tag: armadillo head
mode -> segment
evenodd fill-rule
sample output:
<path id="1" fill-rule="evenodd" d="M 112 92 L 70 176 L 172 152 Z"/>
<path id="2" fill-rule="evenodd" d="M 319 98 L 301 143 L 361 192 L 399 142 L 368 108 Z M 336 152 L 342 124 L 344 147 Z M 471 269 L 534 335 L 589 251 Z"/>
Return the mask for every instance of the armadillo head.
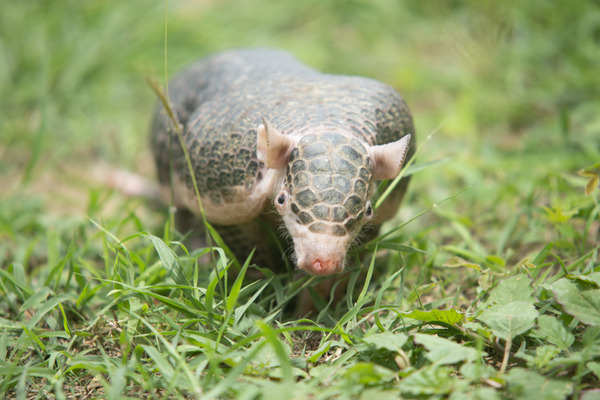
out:
<path id="1" fill-rule="evenodd" d="M 293 241 L 298 267 L 313 275 L 326 276 L 343 271 L 346 253 L 363 226 L 372 218 L 374 211 L 370 201 L 376 180 L 393 179 L 399 172 L 407 152 L 410 137 L 406 136 L 397 142 L 376 146 L 370 146 L 343 134 L 327 132 L 306 135 L 298 140 L 279 132 L 264 120 L 258 129 L 257 157 L 269 167 L 280 170 L 283 177 L 278 184 L 278 192 L 275 192 L 274 203 Z"/>

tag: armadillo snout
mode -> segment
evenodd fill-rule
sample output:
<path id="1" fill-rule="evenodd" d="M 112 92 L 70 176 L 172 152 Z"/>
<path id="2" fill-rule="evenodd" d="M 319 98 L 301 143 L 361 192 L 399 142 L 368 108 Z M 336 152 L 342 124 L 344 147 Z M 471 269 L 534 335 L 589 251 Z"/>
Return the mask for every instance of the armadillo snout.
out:
<path id="1" fill-rule="evenodd" d="M 367 147 L 354 138 L 338 133 L 327 132 L 306 135 L 300 139 L 290 153 L 282 188 L 275 200 L 275 205 L 294 243 L 294 248 L 298 267 L 311 275 L 320 276 L 332 275 L 343 271 L 346 253 L 362 227 L 372 216 L 370 197 L 372 190 L 372 167 Z"/>
<path id="2" fill-rule="evenodd" d="M 307 260 L 308 262 L 299 265 L 299 267 L 307 272 L 312 275 L 319 276 L 327 276 L 335 274 L 339 272 L 343 269 L 343 264 L 340 259 L 331 258 L 325 257 L 320 258 L 316 258 L 311 261 Z"/>
<path id="3" fill-rule="evenodd" d="M 327 276 L 340 273 L 344 270 L 345 258 L 352 239 L 351 237 L 330 237 L 326 235 L 313 233 L 305 227 L 300 227 L 296 226 L 299 230 L 295 231 L 294 244 L 295 261 L 299 269 L 311 275 L 318 276 Z"/>

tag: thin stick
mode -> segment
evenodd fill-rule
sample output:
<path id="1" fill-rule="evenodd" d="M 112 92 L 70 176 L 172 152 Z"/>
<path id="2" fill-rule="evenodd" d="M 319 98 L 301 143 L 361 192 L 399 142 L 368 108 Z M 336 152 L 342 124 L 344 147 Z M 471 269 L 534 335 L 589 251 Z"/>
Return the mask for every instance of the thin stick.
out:
<path id="1" fill-rule="evenodd" d="M 199 209 L 205 230 L 206 237 L 208 242 L 208 246 L 212 249 L 212 239 L 208 227 L 208 222 L 205 215 L 191 159 L 183 137 L 183 130 L 176 113 L 173 109 L 169 100 L 168 81 L 167 37 L 168 17 L 168 0 L 165 0 L 165 45 L 164 49 L 165 79 L 165 90 L 155 78 L 146 76 L 146 81 L 160 101 L 165 111 L 173 129 L 177 136 L 186 160 L 187 167 L 191 177 L 193 186 L 197 200 Z M 214 253 L 212 253 L 214 259 Z"/>
<path id="2" fill-rule="evenodd" d="M 504 354 L 500 370 L 500 372 L 502 375 L 505 371 L 507 367 L 510 351 L 510 350 L 512 346 L 512 338 L 513 337 L 509 336 L 508 337 L 505 344 Z"/>

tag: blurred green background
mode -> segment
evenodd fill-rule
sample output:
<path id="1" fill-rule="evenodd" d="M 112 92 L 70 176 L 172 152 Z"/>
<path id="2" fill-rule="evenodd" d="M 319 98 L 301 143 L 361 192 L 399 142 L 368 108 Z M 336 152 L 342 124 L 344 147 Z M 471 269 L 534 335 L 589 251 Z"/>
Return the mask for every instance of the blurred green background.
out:
<path id="1" fill-rule="evenodd" d="M 155 98 L 143 79 L 149 75 L 165 80 L 165 16 L 168 20 L 168 76 L 196 59 L 219 50 L 233 47 L 262 46 L 285 48 L 310 65 L 327 72 L 369 76 L 396 87 L 413 111 L 420 146 L 419 162 L 446 160 L 416 174 L 400 218 L 405 219 L 436 202 L 466 189 L 460 196 L 406 228 L 407 235 L 426 237 L 425 241 L 440 244 L 464 236 L 464 228 L 477 238 L 470 249 L 516 260 L 546 240 L 568 243 L 585 226 L 564 224 L 570 217 L 589 210 L 593 197 L 582 197 L 584 181 L 575 172 L 600 160 L 600 9 L 598 1 L 448 1 L 342 0 L 324 1 L 223 0 L 169 1 L 167 14 L 164 2 L 143 0 L 57 1 L 3 1 L 0 16 L 0 200 L 4 242 L 20 241 L 39 228 L 100 215 L 115 218 L 146 203 L 120 197 L 104 185 L 97 172 L 107 168 L 122 168 L 153 178 L 153 165 L 148 149 L 148 131 Z M 159 230 L 164 219 L 151 210 L 145 215 Z"/>

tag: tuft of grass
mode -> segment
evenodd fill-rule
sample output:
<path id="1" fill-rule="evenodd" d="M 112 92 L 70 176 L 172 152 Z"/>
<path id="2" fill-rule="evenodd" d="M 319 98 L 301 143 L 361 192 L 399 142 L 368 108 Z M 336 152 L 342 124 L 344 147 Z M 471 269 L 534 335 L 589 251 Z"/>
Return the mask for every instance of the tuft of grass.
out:
<path id="1" fill-rule="evenodd" d="M 341 301 L 317 296 L 318 279 L 273 273 L 254 264 L 251 257 L 236 266 L 223 248 L 187 248 L 173 226 L 167 212 L 142 199 L 127 198 L 96 177 L 103 164 L 135 171 L 151 179 L 153 175 L 146 137 L 155 98 L 143 78 L 164 73 L 164 3 L 102 1 L 89 3 L 66 0 L 51 2 L 7 2 L 0 16 L 0 393 L 7 398 L 379 398 L 592 398 L 600 384 L 600 206 L 598 175 L 600 125 L 598 76 L 600 11 L 583 0 L 564 5 L 535 0 L 524 3 L 417 1 L 246 1 L 169 2 L 169 73 L 212 51 L 230 47 L 271 46 L 287 48 L 308 63 L 327 72 L 366 75 L 395 85 L 412 107 L 420 148 L 408 194 L 400 211 L 374 241 L 360 245 L 350 257 L 349 273 L 339 281 L 350 288 Z M 312 318 L 295 317 L 287 311 L 305 288 L 322 309 Z M 265 276 L 260 280 L 246 279 L 257 271 Z"/>

